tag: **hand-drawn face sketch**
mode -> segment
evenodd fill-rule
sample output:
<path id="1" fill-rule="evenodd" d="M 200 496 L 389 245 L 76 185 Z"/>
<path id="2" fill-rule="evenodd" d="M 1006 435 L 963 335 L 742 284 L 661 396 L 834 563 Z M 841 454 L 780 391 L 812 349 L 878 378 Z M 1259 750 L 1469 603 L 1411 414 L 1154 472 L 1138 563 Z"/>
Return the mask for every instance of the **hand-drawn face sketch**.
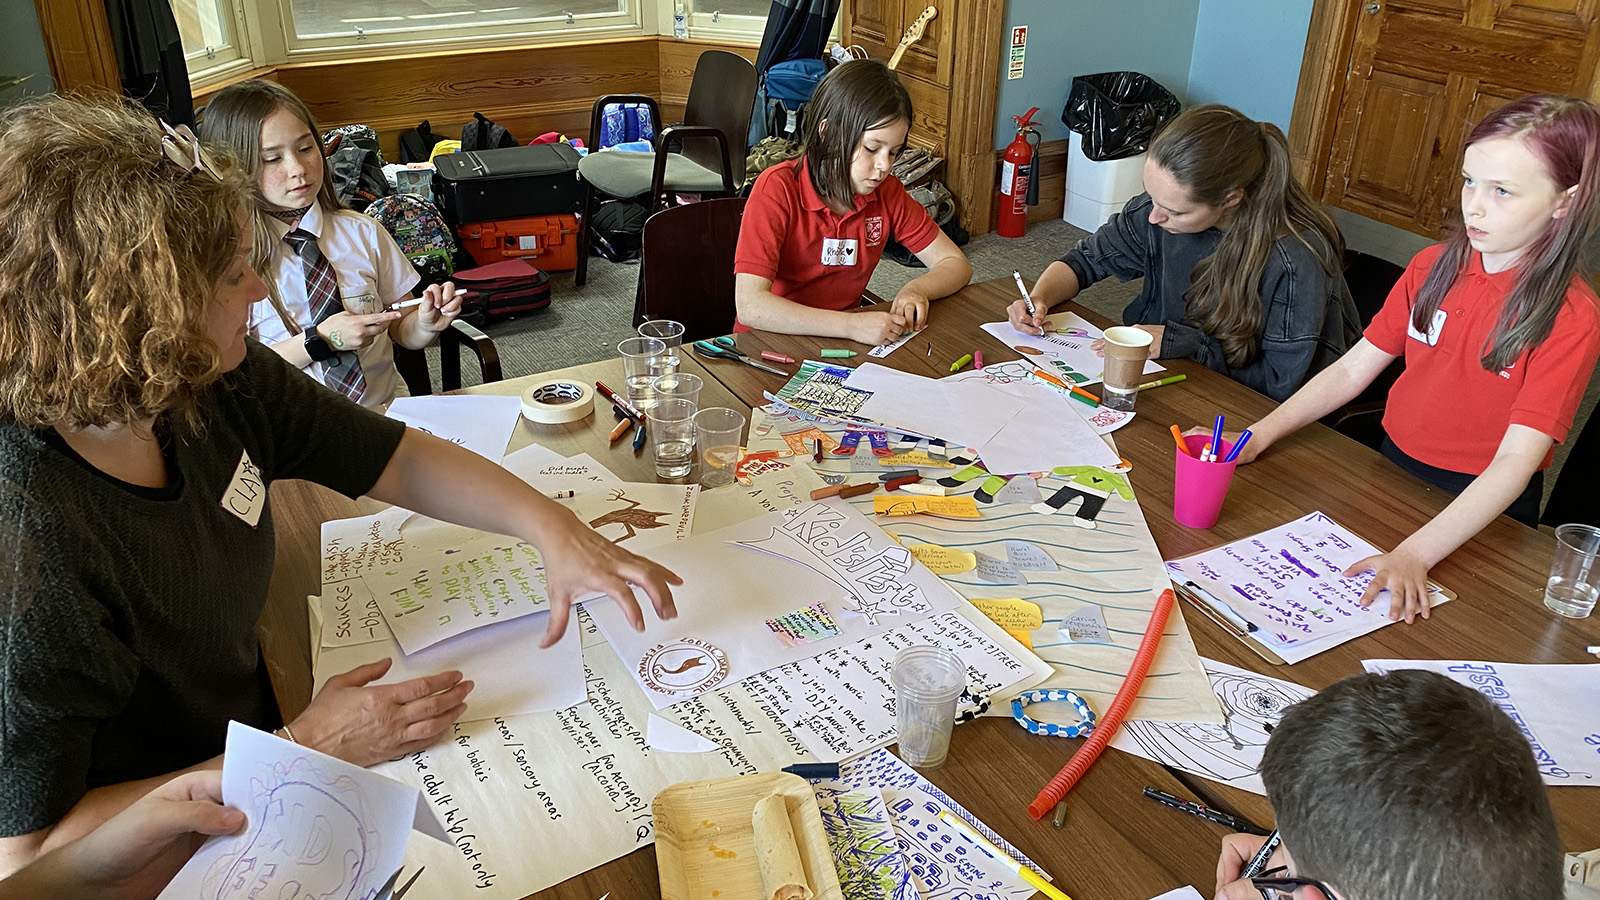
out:
<path id="1" fill-rule="evenodd" d="M 301 758 L 255 777 L 248 816 L 249 839 L 238 844 L 237 850 L 219 858 L 204 876 L 204 897 L 208 900 L 243 900 L 254 897 L 364 898 L 389 877 L 374 870 L 380 847 L 380 834 L 366 825 L 372 819 L 362 788 L 347 776 L 322 774 L 309 759 Z"/>
<path id="2" fill-rule="evenodd" d="M 1146 757 L 1185 771 L 1224 782 L 1248 781 L 1259 786 L 1258 771 L 1263 751 L 1273 729 L 1287 708 L 1316 693 L 1307 688 L 1204 659 L 1206 670 L 1227 719 L 1223 725 L 1129 721 L 1117 741 L 1132 739 Z M 1247 784 L 1235 785 L 1261 793 L 1263 789 Z"/>

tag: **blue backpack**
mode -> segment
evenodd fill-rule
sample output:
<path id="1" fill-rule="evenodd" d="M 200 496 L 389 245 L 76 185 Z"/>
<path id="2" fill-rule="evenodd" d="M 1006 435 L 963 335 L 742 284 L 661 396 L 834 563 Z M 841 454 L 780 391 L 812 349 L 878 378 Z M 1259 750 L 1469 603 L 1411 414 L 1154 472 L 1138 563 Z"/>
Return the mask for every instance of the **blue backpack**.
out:
<path id="1" fill-rule="evenodd" d="M 752 148 L 767 136 L 776 136 L 799 141 L 803 133 L 805 109 L 818 84 L 826 74 L 827 66 L 821 59 L 799 59 L 780 62 L 771 66 L 761 78 L 756 99 L 756 115 L 752 116 L 752 124 L 749 143 Z"/>

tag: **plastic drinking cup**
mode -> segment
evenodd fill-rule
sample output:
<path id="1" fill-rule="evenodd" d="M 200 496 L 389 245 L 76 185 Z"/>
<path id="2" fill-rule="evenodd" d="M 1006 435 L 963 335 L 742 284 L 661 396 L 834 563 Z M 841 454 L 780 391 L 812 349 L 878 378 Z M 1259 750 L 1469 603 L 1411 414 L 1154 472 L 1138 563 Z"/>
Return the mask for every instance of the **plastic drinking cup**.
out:
<path id="1" fill-rule="evenodd" d="M 623 364 L 625 392 L 628 402 L 641 409 L 653 398 L 653 380 L 661 375 L 667 349 L 665 343 L 655 338 L 631 337 L 618 342 L 618 351 Z"/>
<path id="2" fill-rule="evenodd" d="M 652 403 L 669 398 L 687 399 L 698 408 L 698 398 L 703 386 L 703 380 L 697 375 L 690 373 L 676 372 L 656 377 L 652 384 Z"/>
<path id="3" fill-rule="evenodd" d="M 1586 618 L 1593 610 L 1600 592 L 1600 585 L 1594 584 L 1600 574 L 1593 571 L 1597 556 L 1600 552 L 1600 529 L 1585 524 L 1565 524 L 1555 528 L 1556 546 L 1545 594 L 1545 606 L 1562 616 L 1572 618 Z"/>
<path id="4" fill-rule="evenodd" d="M 636 331 L 641 337 L 652 338 L 662 341 L 667 346 L 667 351 L 658 374 L 668 374 L 678 371 L 680 350 L 686 326 L 679 322 L 667 319 L 651 319 L 640 324 Z"/>
<path id="5" fill-rule="evenodd" d="M 651 442 L 655 467 L 658 477 L 677 478 L 688 475 L 692 468 L 695 436 L 694 418 L 696 411 L 695 405 L 681 398 L 670 398 L 655 402 L 647 415 L 646 430 Z"/>
<path id="6" fill-rule="evenodd" d="M 707 488 L 730 484 L 734 479 L 734 469 L 740 458 L 741 450 L 741 437 L 746 421 L 742 414 L 733 409 L 714 407 L 700 410 L 695 415 L 696 446 L 701 457 L 700 485 Z"/>
<path id="7" fill-rule="evenodd" d="M 1215 525 L 1226 496 L 1237 462 L 1201 462 L 1199 455 L 1212 439 L 1205 435 L 1193 435 L 1183 438 L 1191 453 L 1185 454 L 1174 448 L 1176 459 L 1174 501 L 1174 516 L 1179 523 L 1192 528 L 1207 529 Z M 1222 460 L 1233 446 L 1225 439 L 1216 457 Z"/>
<path id="8" fill-rule="evenodd" d="M 1143 380 L 1145 364 L 1152 348 L 1153 334 L 1130 326 L 1115 326 L 1104 331 L 1104 360 L 1102 405 L 1112 409 L 1132 410 L 1137 394 L 1137 387 Z"/>
<path id="9" fill-rule="evenodd" d="M 891 669 L 891 680 L 896 692 L 896 721 L 899 757 L 914 768 L 932 768 L 942 765 L 947 755 L 956 712 L 956 702 L 966 687 L 966 669 L 958 656 L 950 650 L 932 646 L 917 646 L 901 650 L 894 658 Z"/>

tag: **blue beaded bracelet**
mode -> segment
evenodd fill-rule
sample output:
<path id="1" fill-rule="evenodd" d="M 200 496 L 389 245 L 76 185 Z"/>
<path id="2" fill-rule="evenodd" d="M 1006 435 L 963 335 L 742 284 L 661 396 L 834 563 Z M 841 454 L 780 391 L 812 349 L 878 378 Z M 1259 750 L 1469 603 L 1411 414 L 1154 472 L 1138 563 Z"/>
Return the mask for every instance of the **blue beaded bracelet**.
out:
<path id="1" fill-rule="evenodd" d="M 1087 702 L 1072 691 L 1059 689 L 1025 691 L 1012 701 L 1012 714 L 1019 724 L 1033 734 L 1071 738 L 1082 737 L 1090 734 L 1095 725 L 1096 715 Z M 1063 701 L 1070 703 L 1078 713 L 1080 722 L 1068 725 L 1060 725 L 1049 723 L 1041 723 L 1024 714 L 1024 706 L 1034 702 L 1052 702 Z"/>

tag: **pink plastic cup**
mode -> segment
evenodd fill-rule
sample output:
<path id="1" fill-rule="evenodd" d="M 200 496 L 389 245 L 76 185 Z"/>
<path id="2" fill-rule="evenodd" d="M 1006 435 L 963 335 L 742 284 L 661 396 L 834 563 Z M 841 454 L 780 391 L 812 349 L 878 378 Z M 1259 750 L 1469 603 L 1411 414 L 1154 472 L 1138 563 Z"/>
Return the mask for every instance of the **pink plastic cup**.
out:
<path id="1" fill-rule="evenodd" d="M 1200 461 L 1199 454 L 1211 442 L 1208 435 L 1191 435 L 1184 438 L 1189 454 L 1179 452 L 1174 448 L 1176 460 L 1175 472 L 1174 515 L 1179 524 L 1198 529 L 1209 529 L 1216 523 L 1237 463 L 1208 463 Z M 1224 439 L 1218 458 L 1225 458 L 1232 445 Z"/>

